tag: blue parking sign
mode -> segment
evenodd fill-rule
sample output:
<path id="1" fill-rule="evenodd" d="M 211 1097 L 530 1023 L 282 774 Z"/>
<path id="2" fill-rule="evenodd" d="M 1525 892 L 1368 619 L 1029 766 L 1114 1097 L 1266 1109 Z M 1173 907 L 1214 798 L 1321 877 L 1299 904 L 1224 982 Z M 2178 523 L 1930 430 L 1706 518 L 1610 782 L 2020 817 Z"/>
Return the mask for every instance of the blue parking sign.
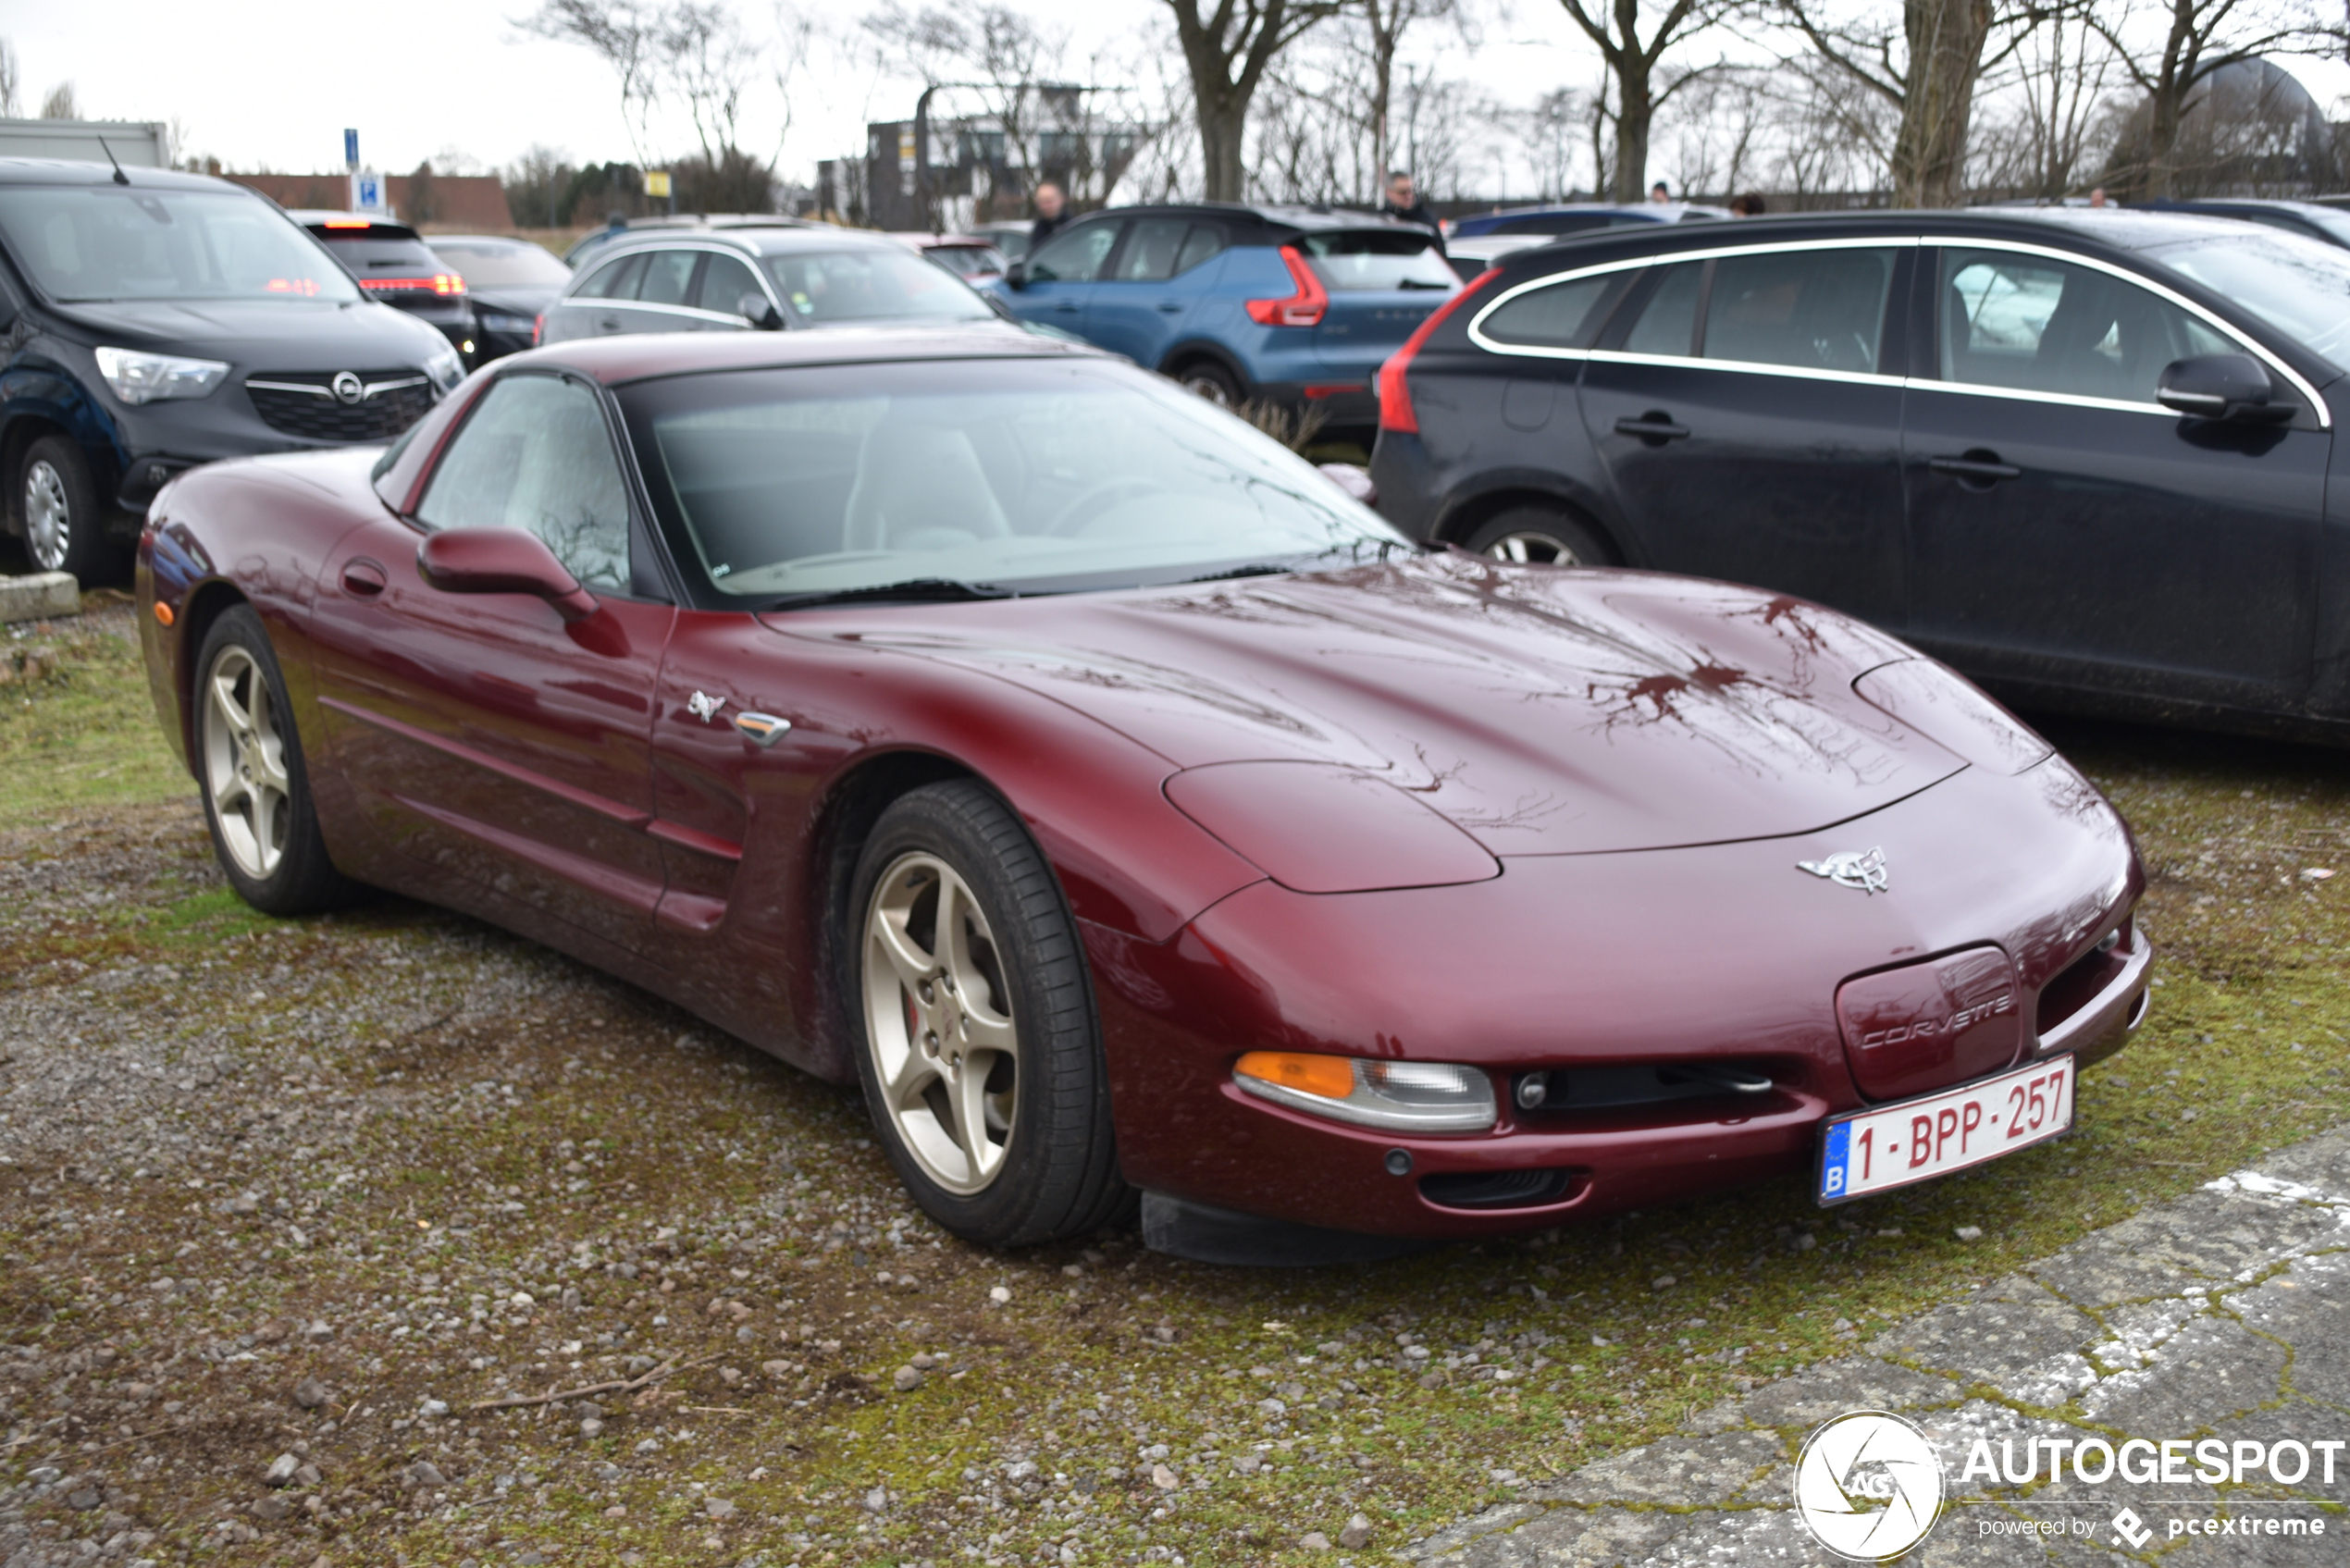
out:
<path id="1" fill-rule="evenodd" d="M 384 206 L 381 177 L 377 171 L 369 170 L 354 174 L 352 182 L 352 207 L 360 212 L 380 212 Z"/>
<path id="2" fill-rule="evenodd" d="M 346 128 L 343 132 L 343 139 L 346 167 L 356 169 L 359 161 L 358 145 L 358 133 L 355 128 Z"/>

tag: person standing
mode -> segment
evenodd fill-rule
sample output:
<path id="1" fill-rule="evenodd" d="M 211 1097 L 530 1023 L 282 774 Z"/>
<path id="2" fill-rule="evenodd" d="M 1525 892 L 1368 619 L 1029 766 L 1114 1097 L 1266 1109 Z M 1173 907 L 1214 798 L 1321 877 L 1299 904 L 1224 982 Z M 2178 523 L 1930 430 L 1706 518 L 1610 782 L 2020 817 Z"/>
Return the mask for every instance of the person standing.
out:
<path id="1" fill-rule="evenodd" d="M 1759 193 L 1750 191 L 1735 195 L 1728 204 L 1728 209 L 1733 217 L 1743 217 L 1763 216 L 1767 210 L 1766 200 Z"/>
<path id="2" fill-rule="evenodd" d="M 1388 218 L 1426 228 L 1436 236 L 1436 249 L 1442 254 L 1444 248 L 1443 233 L 1441 222 L 1429 206 L 1417 198 L 1414 179 L 1406 170 L 1393 170 L 1388 176 L 1380 214 Z"/>
<path id="3" fill-rule="evenodd" d="M 1664 180 L 1658 180 L 1651 186 L 1648 199 L 1653 204 L 1668 204 L 1671 200 L 1667 185 Z"/>
<path id="4" fill-rule="evenodd" d="M 1032 228 L 1028 253 L 1033 254 L 1069 220 L 1065 192 L 1058 182 L 1046 180 L 1037 186 L 1033 194 L 1033 203 L 1038 215 Z"/>

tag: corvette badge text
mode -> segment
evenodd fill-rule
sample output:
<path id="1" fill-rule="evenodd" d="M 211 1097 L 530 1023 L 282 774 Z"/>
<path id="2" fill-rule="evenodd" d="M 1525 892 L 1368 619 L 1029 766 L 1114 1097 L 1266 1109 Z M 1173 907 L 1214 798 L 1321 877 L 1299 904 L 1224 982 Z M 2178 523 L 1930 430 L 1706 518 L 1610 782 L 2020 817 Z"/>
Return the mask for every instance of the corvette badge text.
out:
<path id="1" fill-rule="evenodd" d="M 1821 1547 L 1852 1562 L 1886 1562 L 1908 1551 L 1935 1530 L 1951 1488 L 1943 1458 L 1931 1438 L 1911 1421 L 1887 1413 L 1861 1410 L 1835 1417 L 1810 1434 L 1799 1457 L 1793 1488 L 1796 1514 Z M 1956 1490 L 1964 1495 L 1973 1481 L 2011 1487 L 2073 1483 L 2100 1488 L 2335 1483 L 2337 1469 L 2350 1478 L 2350 1439 L 2103 1439 L 2033 1438 L 1974 1440 L 1958 1474 Z M 2136 1507 L 2109 1490 L 2104 1498 L 2067 1497 L 2060 1501 L 2074 1516 L 2034 1518 L 1985 1512 L 1960 1528 L 1976 1537 L 2109 1537 L 2109 1544 L 2136 1550 L 2158 1537 L 2322 1537 L 2330 1521 L 2313 1506 L 2247 1498 L 2229 1500 L 2225 1511 L 2197 1501 L 2192 1513 L 2165 1514 L 2165 1505 L 2186 1500 L 2151 1497 Z M 2084 1504 L 2097 1507 L 2096 1517 L 2078 1516 Z M 1953 1507 L 1978 1500 L 1962 1495 L 1950 1500 Z"/>

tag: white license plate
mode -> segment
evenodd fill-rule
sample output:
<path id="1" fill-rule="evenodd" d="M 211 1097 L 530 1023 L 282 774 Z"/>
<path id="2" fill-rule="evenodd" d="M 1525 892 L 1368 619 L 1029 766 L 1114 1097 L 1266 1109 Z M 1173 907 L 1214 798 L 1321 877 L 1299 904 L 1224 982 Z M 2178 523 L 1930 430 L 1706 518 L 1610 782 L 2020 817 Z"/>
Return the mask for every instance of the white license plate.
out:
<path id="1" fill-rule="evenodd" d="M 2051 1057 L 1976 1083 L 1901 1103 L 1835 1117 L 1824 1125 L 1816 1197 L 1824 1206 L 1929 1179 L 1979 1165 L 2059 1136 L 2072 1129 L 2074 1107 L 2074 1058 L 2068 1055 Z"/>

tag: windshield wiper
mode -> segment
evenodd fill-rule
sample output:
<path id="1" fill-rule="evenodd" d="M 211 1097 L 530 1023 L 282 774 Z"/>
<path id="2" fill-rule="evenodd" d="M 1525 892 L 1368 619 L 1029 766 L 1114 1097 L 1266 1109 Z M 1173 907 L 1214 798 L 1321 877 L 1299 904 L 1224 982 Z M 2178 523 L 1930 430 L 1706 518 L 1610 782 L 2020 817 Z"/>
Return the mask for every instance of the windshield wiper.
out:
<path id="1" fill-rule="evenodd" d="M 998 599 L 1018 597 L 1012 590 L 994 585 L 935 577 L 923 577 L 891 583 L 833 590 L 813 591 L 782 596 L 763 607 L 769 610 L 785 610 L 866 601 L 893 600 L 947 602 Z"/>

